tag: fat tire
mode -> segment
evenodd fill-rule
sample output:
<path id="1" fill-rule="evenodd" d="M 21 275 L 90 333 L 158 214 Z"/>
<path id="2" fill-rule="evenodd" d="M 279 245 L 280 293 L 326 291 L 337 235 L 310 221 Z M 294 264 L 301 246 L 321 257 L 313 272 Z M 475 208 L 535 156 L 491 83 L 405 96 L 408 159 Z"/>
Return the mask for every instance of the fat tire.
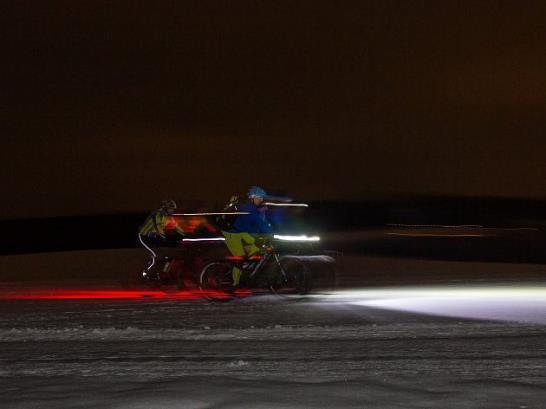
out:
<path id="1" fill-rule="evenodd" d="M 223 262 L 210 262 L 204 266 L 199 275 L 199 289 L 204 297 L 205 298 L 211 301 L 228 301 L 234 297 L 227 291 L 227 284 L 223 281 L 228 274 L 231 281 L 231 273 L 232 267 L 229 263 Z"/>
<path id="2" fill-rule="evenodd" d="M 309 293 L 312 289 L 312 274 L 307 263 L 304 262 L 295 258 L 280 259 L 288 282 L 284 282 L 280 270 L 276 282 L 269 284 L 269 289 L 271 293 L 278 295 L 304 295 Z"/>

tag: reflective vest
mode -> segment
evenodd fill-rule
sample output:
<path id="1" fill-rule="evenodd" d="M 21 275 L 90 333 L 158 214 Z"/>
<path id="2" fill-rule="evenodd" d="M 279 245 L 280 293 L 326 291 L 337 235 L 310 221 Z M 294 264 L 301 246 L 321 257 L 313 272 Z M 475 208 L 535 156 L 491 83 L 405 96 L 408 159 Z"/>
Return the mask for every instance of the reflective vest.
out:
<path id="1" fill-rule="evenodd" d="M 165 237 L 165 229 L 170 230 L 175 230 L 177 233 L 182 234 L 185 232 L 181 229 L 174 217 L 170 216 L 166 213 L 160 209 L 151 213 L 140 227 L 139 230 L 139 234 L 146 236 L 155 233 Z"/>

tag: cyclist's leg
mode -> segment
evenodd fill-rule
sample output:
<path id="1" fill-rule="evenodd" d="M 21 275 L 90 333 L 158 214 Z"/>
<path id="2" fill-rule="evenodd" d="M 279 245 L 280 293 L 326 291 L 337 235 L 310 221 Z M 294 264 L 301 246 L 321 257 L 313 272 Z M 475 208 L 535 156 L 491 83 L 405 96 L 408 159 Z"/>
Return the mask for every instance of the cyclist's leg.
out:
<path id="1" fill-rule="evenodd" d="M 259 252 L 259 248 L 255 245 L 255 239 L 251 234 L 247 233 L 240 233 L 244 251 L 245 251 L 245 255 L 250 256 L 257 254 Z"/>
<path id="2" fill-rule="evenodd" d="M 153 245 L 151 240 L 148 240 L 148 238 L 144 236 L 139 233 L 138 236 L 138 240 L 141 245 L 147 250 L 150 255 L 150 260 L 149 260 L 147 265 L 144 269 L 143 272 L 143 276 L 149 276 L 152 269 L 155 266 L 157 257 L 157 253 L 152 247 Z"/>
<path id="3" fill-rule="evenodd" d="M 226 246 L 233 256 L 242 257 L 246 255 L 243 245 L 242 235 L 246 233 L 236 233 L 222 232 L 226 240 L 225 241 Z M 233 286 L 238 286 L 240 281 L 241 273 L 241 269 L 234 265 L 232 269 L 232 274 Z"/>
<path id="4" fill-rule="evenodd" d="M 164 241 L 160 239 L 156 239 L 139 234 L 138 237 L 140 244 L 147 250 L 150 255 L 150 259 L 147 266 L 143 269 L 142 273 L 142 277 L 148 279 L 153 279 L 151 280 L 159 279 L 159 273 L 161 270 L 161 268 L 165 266 L 166 256 L 165 249 L 165 245 Z"/>

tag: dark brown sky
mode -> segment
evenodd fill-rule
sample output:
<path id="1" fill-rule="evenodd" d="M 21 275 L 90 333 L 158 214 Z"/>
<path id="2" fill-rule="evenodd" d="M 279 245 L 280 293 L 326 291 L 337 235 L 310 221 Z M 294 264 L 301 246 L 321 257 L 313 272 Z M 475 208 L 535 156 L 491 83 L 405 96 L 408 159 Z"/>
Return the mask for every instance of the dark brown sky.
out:
<path id="1" fill-rule="evenodd" d="M 522 1 L 412 2 L 185 1 L 141 2 L 80 1 L 52 2 L 16 1 L 3 5 L 2 114 L 2 197 L 0 211 L 4 218 L 137 210 L 153 207 L 162 197 L 218 201 L 255 183 L 284 190 L 306 199 L 337 198 L 362 198 L 397 193 L 546 197 L 546 9 L 543 2 Z"/>

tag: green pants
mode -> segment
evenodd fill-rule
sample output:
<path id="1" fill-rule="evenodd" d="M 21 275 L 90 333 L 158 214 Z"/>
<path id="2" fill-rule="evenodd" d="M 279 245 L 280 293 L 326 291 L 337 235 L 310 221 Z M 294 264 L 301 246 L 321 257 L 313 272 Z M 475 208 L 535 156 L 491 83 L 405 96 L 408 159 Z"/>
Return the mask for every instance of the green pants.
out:
<path id="1" fill-rule="evenodd" d="M 258 247 L 255 244 L 255 238 L 247 232 L 237 233 L 230 233 L 225 231 L 221 231 L 225 238 L 225 243 L 232 255 L 240 257 L 253 255 L 259 251 Z M 241 274 L 241 269 L 234 265 L 232 272 L 233 285 L 235 286 L 239 285 Z"/>

